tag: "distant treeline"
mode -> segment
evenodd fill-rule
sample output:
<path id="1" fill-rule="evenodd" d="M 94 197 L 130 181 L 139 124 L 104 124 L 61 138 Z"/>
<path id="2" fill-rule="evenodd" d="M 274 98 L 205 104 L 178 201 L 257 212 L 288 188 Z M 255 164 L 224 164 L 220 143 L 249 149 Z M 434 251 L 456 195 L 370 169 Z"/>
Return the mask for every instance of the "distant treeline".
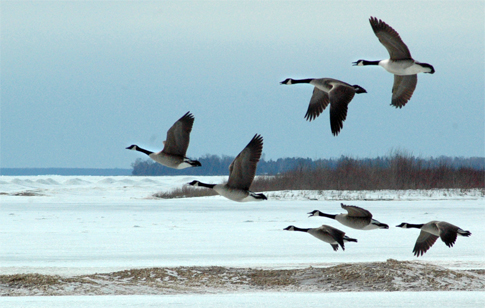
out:
<path id="1" fill-rule="evenodd" d="M 261 177 L 256 179 L 251 188 L 255 191 L 298 190 L 371 190 L 394 189 L 394 190 L 451 188 L 462 189 L 485 188 L 485 170 L 483 166 L 483 158 L 479 159 L 479 164 L 473 159 L 418 159 L 414 157 L 397 154 L 387 158 L 369 159 L 360 160 L 346 157 L 341 158 L 334 164 L 323 163 L 317 166 L 303 164 L 293 169 L 272 177 Z"/>
<path id="2" fill-rule="evenodd" d="M 482 189 L 485 194 L 485 158 L 454 158 L 444 157 L 423 159 L 400 153 L 394 153 L 386 157 L 381 157 L 370 159 L 356 159 L 348 157 L 342 157 L 338 159 L 321 159 L 317 160 L 292 158 L 280 159 L 276 161 L 261 161 L 258 165 L 258 173 L 269 175 L 256 177 L 250 189 L 256 192 L 290 190 L 380 190 L 389 189 L 396 190 L 419 189 Z M 160 193 L 156 197 L 165 198 L 176 198 L 205 196 L 217 194 L 212 190 L 196 188 L 186 185 L 172 191 Z M 208 168 L 217 174 L 227 174 L 227 167 L 233 159 L 228 157 L 223 159 L 216 156 L 210 156 L 206 163 L 201 159 L 202 165 Z M 146 167 L 149 172 L 154 171 L 149 166 L 160 168 L 151 162 L 138 160 L 134 165 L 134 174 L 138 165 Z M 224 168 L 218 173 L 213 166 Z M 210 165 L 211 159 L 215 160 L 217 164 Z M 207 174 L 200 171 L 196 174 Z M 193 172 L 197 170 L 189 170 Z"/>
<path id="3" fill-rule="evenodd" d="M 261 159 L 256 170 L 258 175 L 277 175 L 295 170 L 341 170 L 342 166 L 352 164 L 378 170 L 389 169 L 396 165 L 396 161 L 406 161 L 407 166 L 419 169 L 433 169 L 445 167 L 452 170 L 465 169 L 480 171 L 485 170 L 485 157 L 479 157 L 466 158 L 460 157 L 449 157 L 443 156 L 435 158 L 418 158 L 404 153 L 394 153 L 384 157 L 357 159 L 345 156 L 333 159 L 319 159 L 315 160 L 308 158 L 282 158 L 275 160 L 269 160 Z M 137 159 L 132 165 L 133 168 L 132 175 L 150 175 L 154 176 L 169 175 L 228 175 L 228 168 L 234 158 L 229 156 L 206 155 L 198 159 L 201 163 L 203 167 L 191 168 L 180 170 L 168 168 L 156 163 L 150 159 Z"/>
<path id="4" fill-rule="evenodd" d="M 235 157 L 227 156 L 207 155 L 198 159 L 201 163 L 203 167 L 190 168 L 178 170 L 165 167 L 157 163 L 150 159 L 142 159 L 138 158 L 132 165 L 133 168 L 132 175 L 149 175 L 153 176 L 172 175 L 229 175 L 229 165 L 231 164 Z M 257 174 L 261 175 L 264 174 L 273 175 L 293 169 L 301 165 L 315 165 L 315 162 L 308 158 L 287 158 L 281 159 L 281 158 L 275 161 L 271 160 L 267 161 L 263 159 L 258 163 L 257 170 Z"/>

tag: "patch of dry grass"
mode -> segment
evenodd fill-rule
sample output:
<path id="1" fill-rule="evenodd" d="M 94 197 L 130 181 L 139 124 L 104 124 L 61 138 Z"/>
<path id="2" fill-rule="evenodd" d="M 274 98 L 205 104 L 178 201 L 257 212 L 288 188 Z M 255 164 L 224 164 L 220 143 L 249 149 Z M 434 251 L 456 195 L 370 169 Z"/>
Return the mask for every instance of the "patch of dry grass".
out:
<path id="1" fill-rule="evenodd" d="M 153 195 L 153 197 L 165 199 L 184 198 L 211 196 L 217 195 L 217 193 L 211 189 L 201 188 L 197 188 L 187 185 L 183 185 L 185 186 L 180 187 L 167 192 L 159 192 Z"/>
<path id="2" fill-rule="evenodd" d="M 10 194 L 10 195 L 15 196 L 42 196 L 42 194 L 38 192 L 34 191 L 21 191 L 23 192 L 19 192 Z"/>
<path id="3" fill-rule="evenodd" d="M 0 276 L 0 296 L 60 295 L 151 294 L 204 293 L 259 290 L 264 291 L 319 291 L 328 292 L 343 291 L 347 292 L 370 291 L 414 291 L 485 290 L 485 271 L 461 270 L 451 270 L 430 264 L 389 259 L 385 262 L 351 263 L 322 268 L 314 267 L 281 270 L 276 269 L 232 268 L 214 266 L 204 267 L 188 267 L 132 269 L 118 272 L 68 277 L 34 274 L 10 275 Z"/>

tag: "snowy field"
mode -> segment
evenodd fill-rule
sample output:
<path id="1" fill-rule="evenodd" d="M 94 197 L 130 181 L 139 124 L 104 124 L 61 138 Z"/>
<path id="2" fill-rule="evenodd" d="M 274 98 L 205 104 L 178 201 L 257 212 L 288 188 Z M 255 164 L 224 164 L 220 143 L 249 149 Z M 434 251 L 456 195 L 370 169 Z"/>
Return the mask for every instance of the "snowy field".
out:
<path id="1" fill-rule="evenodd" d="M 269 307 L 296 306 L 310 307 L 325 301 L 331 306 L 373 306 L 402 307 L 398 303 L 409 302 L 407 306 L 452 307 L 479 307 L 485 304 L 484 280 L 485 260 L 483 217 L 485 213 L 484 190 L 385 191 L 343 192 L 331 191 L 315 192 L 297 191 L 267 192 L 268 201 L 253 203 L 236 203 L 218 196 L 210 197 L 163 200 L 151 197 L 155 193 L 176 188 L 196 178 L 208 182 L 221 182 L 225 177 L 179 177 L 1 176 L 0 184 L 0 275 L 38 274 L 43 275 L 59 275 L 58 279 L 74 279 L 69 283 L 65 282 L 53 292 L 49 284 L 13 290 L 0 283 L 0 307 L 138 307 L 165 306 L 247 307 L 264 305 Z M 335 280 L 326 285 L 313 276 L 315 269 L 326 268 L 342 272 L 346 265 L 354 271 L 366 272 L 376 266 L 392 272 L 399 266 L 401 275 L 412 273 L 408 282 L 394 280 L 392 289 L 400 292 L 372 292 L 372 285 L 345 284 L 334 290 L 327 286 L 336 286 Z M 440 240 L 421 258 L 414 257 L 412 252 L 419 230 L 395 228 L 400 222 L 423 223 L 432 220 L 445 220 L 471 232 L 470 238 L 459 237 L 451 250 Z M 389 230 L 362 231 L 350 229 L 324 217 L 308 217 L 307 212 L 317 209 L 329 213 L 341 213 L 340 202 L 364 207 L 374 214 L 374 218 L 391 226 Z M 316 227 L 325 223 L 345 231 L 349 237 L 358 238 L 358 243 L 346 243 L 346 250 L 334 252 L 331 246 L 304 233 L 283 231 L 289 224 L 301 227 Z M 177 282 L 168 289 L 146 285 L 149 277 L 139 283 L 133 283 L 139 276 L 130 276 L 123 286 L 112 280 L 120 275 L 111 273 L 136 269 L 149 269 L 149 276 L 162 272 L 171 274 Z M 286 282 L 281 285 L 253 286 L 246 279 L 251 271 L 290 271 L 293 279 L 299 283 L 298 287 Z M 196 274 L 212 266 L 223 267 L 224 285 L 198 284 L 194 287 L 180 276 L 186 266 Z M 421 275 L 442 271 L 441 280 L 436 277 L 412 281 L 412 274 Z M 99 293 L 78 286 L 79 281 L 93 280 L 92 285 L 101 289 Z M 427 289 L 432 281 L 437 281 L 439 292 L 414 292 Z M 235 271 L 232 283 L 225 278 Z M 474 292 L 458 292 L 452 290 L 474 290 Z M 98 294 L 106 296 L 81 296 Z M 56 295 L 46 297 L 33 295 Z"/>

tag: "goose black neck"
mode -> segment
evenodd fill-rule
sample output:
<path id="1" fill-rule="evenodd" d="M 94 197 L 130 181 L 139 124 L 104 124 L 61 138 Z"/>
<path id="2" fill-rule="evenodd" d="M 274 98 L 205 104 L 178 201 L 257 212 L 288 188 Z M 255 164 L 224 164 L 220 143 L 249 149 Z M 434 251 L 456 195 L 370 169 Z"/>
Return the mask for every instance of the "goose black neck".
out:
<path id="1" fill-rule="evenodd" d="M 407 224 L 407 228 L 415 228 L 420 229 L 422 228 L 424 224 Z"/>
<path id="2" fill-rule="evenodd" d="M 379 62 L 381 61 L 376 61 L 362 60 L 362 64 L 365 66 L 366 65 L 379 65 Z"/>
<path id="3" fill-rule="evenodd" d="M 292 84 L 305 83 L 309 83 L 314 79 L 292 79 L 291 82 Z"/>
<path id="4" fill-rule="evenodd" d="M 137 151 L 147 154 L 145 155 L 149 155 L 153 153 L 153 152 L 147 150 L 137 146 L 136 148 L 136 152 Z"/>
<path id="5" fill-rule="evenodd" d="M 337 215 L 333 214 L 328 214 L 320 212 L 319 211 L 318 216 L 328 217 L 327 218 L 335 219 Z"/>
<path id="6" fill-rule="evenodd" d="M 198 182 L 198 186 L 204 187 L 212 189 L 217 185 L 215 184 L 208 184 L 200 182 Z"/>
<path id="7" fill-rule="evenodd" d="M 308 232 L 310 229 L 308 228 L 302 228 L 294 227 L 294 231 Z"/>

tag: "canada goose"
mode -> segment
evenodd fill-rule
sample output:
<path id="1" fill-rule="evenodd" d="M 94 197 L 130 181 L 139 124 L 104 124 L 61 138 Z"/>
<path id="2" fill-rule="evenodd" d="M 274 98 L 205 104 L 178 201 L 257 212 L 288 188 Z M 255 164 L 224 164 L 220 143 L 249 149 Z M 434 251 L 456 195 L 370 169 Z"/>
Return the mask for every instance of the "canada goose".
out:
<path id="1" fill-rule="evenodd" d="M 301 83 L 307 83 L 314 86 L 313 92 L 305 118 L 307 121 L 311 121 L 320 115 L 330 102 L 330 122 L 332 134 L 336 137 L 343 126 L 343 121 L 345 121 L 347 115 L 348 105 L 356 93 L 367 93 L 366 90 L 358 85 L 351 85 L 342 81 L 330 78 L 310 79 L 303 79 L 299 80 L 288 78 L 283 81 L 279 84 L 284 84 L 289 85 Z"/>
<path id="2" fill-rule="evenodd" d="M 323 225 L 317 228 L 299 228 L 291 225 L 283 229 L 284 230 L 293 231 L 297 231 L 306 232 L 323 241 L 329 243 L 332 247 L 334 251 L 337 251 L 339 244 L 342 248 L 342 250 L 345 250 L 344 243 L 347 242 L 357 242 L 357 239 L 350 238 L 344 234 L 345 232 L 327 225 Z"/>
<path id="3" fill-rule="evenodd" d="M 362 230 L 385 229 L 389 229 L 389 225 L 380 222 L 372 218 L 372 214 L 368 211 L 362 208 L 355 206 L 349 205 L 345 205 L 341 202 L 341 207 L 347 211 L 347 214 L 329 214 L 323 213 L 317 210 L 307 213 L 311 215 L 308 217 L 317 216 L 321 216 L 337 220 L 337 221 L 346 226 L 352 228 Z"/>
<path id="4" fill-rule="evenodd" d="M 375 34 L 390 54 L 390 59 L 377 61 L 359 60 L 352 63 L 355 66 L 378 65 L 394 75 L 394 82 L 392 90 L 392 105 L 397 108 L 402 108 L 410 99 L 416 87 L 417 81 L 417 74 L 423 72 L 433 74 L 435 71 L 432 65 L 415 61 L 412 57 L 408 48 L 394 29 L 384 22 L 374 17 L 370 17 L 369 21 Z"/>
<path id="5" fill-rule="evenodd" d="M 189 146 L 190 136 L 194 120 L 194 116 L 189 112 L 188 112 L 178 120 L 173 125 L 168 131 L 166 141 L 164 141 L 164 147 L 162 151 L 155 153 L 144 149 L 136 145 L 132 145 L 126 148 L 126 149 L 138 151 L 144 153 L 157 162 L 167 167 L 178 169 L 182 169 L 190 167 L 197 167 L 202 165 L 198 160 L 191 160 L 185 157 L 188 146 Z"/>
<path id="6" fill-rule="evenodd" d="M 413 250 L 414 255 L 418 257 L 428 251 L 430 247 L 434 244 L 440 236 L 442 240 L 450 249 L 454 244 L 458 235 L 466 237 L 470 237 L 471 233 L 460 228 L 447 222 L 441 221 L 431 221 L 424 224 L 416 224 L 402 223 L 395 227 L 406 228 L 413 228 L 422 229 L 418 237 Z"/>
<path id="7" fill-rule="evenodd" d="M 187 184 L 194 186 L 198 186 L 213 189 L 219 194 L 231 200 L 241 202 L 267 200 L 267 197 L 261 193 L 255 193 L 249 190 L 255 176 L 257 164 L 259 162 L 263 146 L 263 137 L 257 133 L 244 149 L 238 154 L 229 167 L 229 177 L 227 183 L 223 184 L 208 184 L 195 180 Z"/>

